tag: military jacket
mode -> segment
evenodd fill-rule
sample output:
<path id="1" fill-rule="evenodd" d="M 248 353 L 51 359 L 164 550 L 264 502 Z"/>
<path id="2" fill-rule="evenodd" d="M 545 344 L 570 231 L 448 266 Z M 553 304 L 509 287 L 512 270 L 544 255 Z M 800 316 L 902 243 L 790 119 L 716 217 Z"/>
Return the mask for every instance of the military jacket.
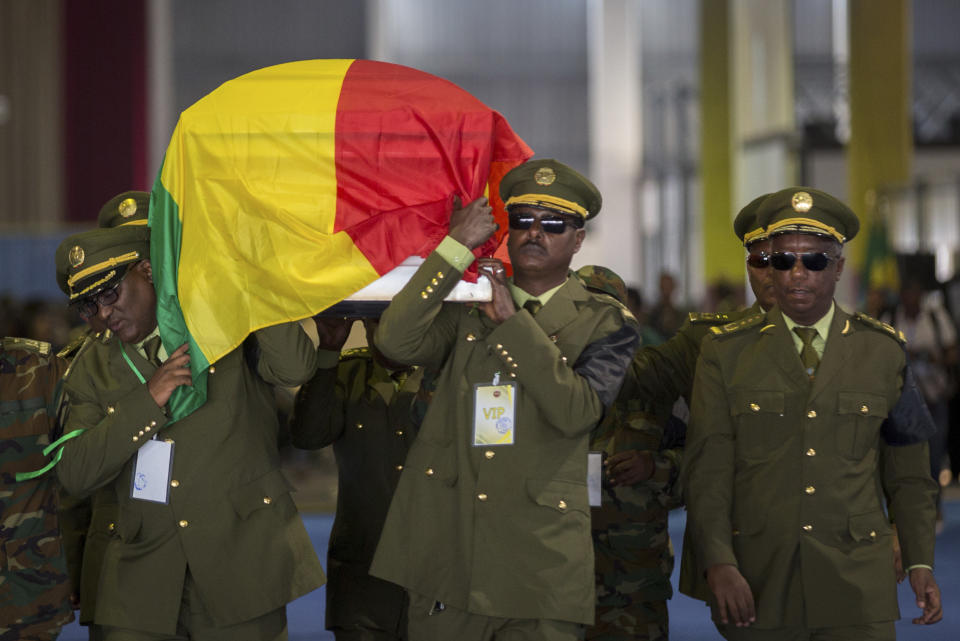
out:
<path id="1" fill-rule="evenodd" d="M 171 635 L 176 629 L 185 577 L 188 567 L 214 624 L 223 626 L 245 621 L 274 610 L 323 584 L 323 572 L 291 497 L 292 486 L 280 471 L 277 416 L 272 384 L 291 386 L 307 381 L 316 367 L 316 352 L 302 329 L 295 322 L 255 332 L 257 346 L 249 363 L 240 347 L 210 367 L 206 404 L 172 425 L 123 357 L 123 352 L 148 381 L 156 369 L 131 346 L 112 339 L 105 349 L 88 350 L 75 360 L 65 385 L 70 399 L 64 430 L 86 430 L 65 444 L 57 473 L 69 492 L 84 495 L 104 486 L 113 487 L 119 506 L 119 518 L 103 559 L 95 616 L 95 623 Z M 153 435 L 174 444 L 168 504 L 131 499 L 132 474 L 139 446 Z"/>
<path id="2" fill-rule="evenodd" d="M 71 590 L 58 526 L 59 488 L 55 476 L 49 473 L 32 479 L 16 482 L 15 475 L 19 472 L 30 472 L 43 468 L 50 460 L 42 451 L 56 434 L 56 402 L 65 363 L 51 354 L 49 344 L 23 339 L 1 338 L 0 343 L 0 488 L 0 638 L 38 638 L 56 634 L 60 627 L 73 619 L 69 598 Z"/>
<path id="3" fill-rule="evenodd" d="M 569 278 L 535 316 L 523 309 L 498 326 L 471 305 L 441 303 L 462 274 L 434 252 L 383 314 L 375 341 L 390 360 L 420 364 L 439 371 L 436 389 L 419 435 L 410 450 L 370 572 L 375 575 L 474 614 L 507 618 L 543 618 L 590 623 L 594 613 L 594 573 L 586 479 L 589 433 L 615 397 L 637 342 L 637 327 L 631 315 L 608 296 L 588 292 L 577 278 Z M 473 447 L 474 386 L 495 380 L 518 382 L 514 445 Z"/>
<path id="4" fill-rule="evenodd" d="M 930 476 L 926 442 L 894 447 L 881 438 L 881 425 L 900 397 L 905 353 L 894 335 L 863 315 L 852 316 L 837 307 L 821 361 L 811 382 L 778 308 L 718 329 L 702 343 L 683 467 L 689 527 L 696 551 L 698 576 L 714 564 L 735 564 L 751 586 L 756 600 L 758 629 L 797 625 L 816 628 L 892 620 L 898 617 L 896 583 L 891 556 L 891 529 L 884 508 L 886 493 L 890 511 L 896 514 L 904 565 L 933 564 L 935 485 Z"/>
<path id="5" fill-rule="evenodd" d="M 416 435 L 418 426 L 412 422 L 411 407 L 422 377 L 422 370 L 411 371 L 398 389 L 388 370 L 375 361 L 367 347 L 345 353 L 337 367 L 320 369 L 298 392 L 291 427 L 292 442 L 297 447 L 313 450 L 333 444 L 338 471 L 337 509 L 328 549 L 325 625 L 328 629 L 358 625 L 394 632 L 402 624 L 407 606 L 404 590 L 398 586 L 369 575 L 369 568 L 409 447 Z"/>

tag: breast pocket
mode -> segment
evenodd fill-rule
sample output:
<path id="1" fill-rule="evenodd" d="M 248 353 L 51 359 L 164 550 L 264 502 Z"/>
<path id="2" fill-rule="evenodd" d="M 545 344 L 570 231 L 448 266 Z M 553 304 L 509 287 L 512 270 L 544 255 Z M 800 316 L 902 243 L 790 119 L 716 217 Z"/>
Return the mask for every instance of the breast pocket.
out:
<path id="1" fill-rule="evenodd" d="M 785 440 L 785 396 L 783 392 L 773 391 L 746 391 L 735 393 L 732 398 L 730 411 L 736 426 L 736 450 L 738 458 L 765 458 Z"/>
<path id="2" fill-rule="evenodd" d="M 878 444 L 880 426 L 888 413 L 887 399 L 882 395 L 866 392 L 839 392 L 837 397 L 838 425 L 835 434 L 838 451 L 842 456 L 859 461 Z"/>

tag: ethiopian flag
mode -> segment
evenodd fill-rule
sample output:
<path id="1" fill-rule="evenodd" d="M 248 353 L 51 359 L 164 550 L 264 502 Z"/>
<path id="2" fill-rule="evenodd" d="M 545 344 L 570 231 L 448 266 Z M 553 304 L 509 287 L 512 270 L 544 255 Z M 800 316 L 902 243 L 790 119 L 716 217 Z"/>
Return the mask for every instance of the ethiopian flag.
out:
<path id="1" fill-rule="evenodd" d="M 532 155 L 531 149 L 513 132 L 503 117 L 451 82 L 395 64 L 360 60 L 311 60 L 264 68 L 227 82 L 181 114 L 153 189 L 150 208 L 151 258 L 158 297 L 158 325 L 167 351 L 189 342 L 194 387 L 179 387 L 170 403 L 174 418 L 182 418 L 206 401 L 206 369 L 257 329 L 314 315 L 357 291 L 413 255 L 426 256 L 446 234 L 453 195 L 465 204 L 488 193 L 502 231 L 477 253 L 492 255 L 507 229 L 506 216 L 498 195 L 499 178 Z"/>

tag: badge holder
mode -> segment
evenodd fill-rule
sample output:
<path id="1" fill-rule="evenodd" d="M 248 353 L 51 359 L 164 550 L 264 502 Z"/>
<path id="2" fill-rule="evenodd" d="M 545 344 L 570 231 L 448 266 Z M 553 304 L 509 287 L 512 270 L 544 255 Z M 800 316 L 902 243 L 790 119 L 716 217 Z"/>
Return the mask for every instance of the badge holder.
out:
<path id="1" fill-rule="evenodd" d="M 491 384 L 479 383 L 474 385 L 474 414 L 473 447 L 483 446 L 512 445 L 515 441 L 516 398 L 519 387 L 515 382 L 500 383 L 500 373 L 496 372 Z"/>
<path id="2" fill-rule="evenodd" d="M 173 451 L 174 443 L 154 438 L 145 442 L 138 451 L 131 481 L 131 499 L 167 504 L 169 500 L 170 479 L 172 472 Z"/>

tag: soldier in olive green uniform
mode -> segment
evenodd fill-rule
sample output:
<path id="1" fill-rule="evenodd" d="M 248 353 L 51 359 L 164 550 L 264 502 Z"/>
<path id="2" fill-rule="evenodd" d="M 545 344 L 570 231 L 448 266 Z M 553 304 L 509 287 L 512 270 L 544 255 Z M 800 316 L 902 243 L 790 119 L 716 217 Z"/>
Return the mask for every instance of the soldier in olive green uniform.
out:
<path id="1" fill-rule="evenodd" d="M 65 494 L 61 508 L 61 524 L 75 602 L 79 603 L 81 625 L 88 626 L 91 641 L 102 639 L 102 630 L 94 624 L 97 589 L 104 553 L 115 529 L 118 509 L 115 493 L 111 487 L 103 487 L 88 497 L 81 498 Z M 110 199 L 101 209 L 98 215 L 98 228 L 131 227 L 146 227 L 148 220 L 150 192 L 126 191 Z M 84 351 L 104 345 L 108 342 L 112 333 L 94 316 L 85 319 L 90 328 L 57 355 L 71 362 Z M 69 246 L 61 244 L 55 257 L 57 282 L 64 293 L 70 295 L 67 283 L 69 265 L 68 256 Z"/>
<path id="2" fill-rule="evenodd" d="M 582 222 L 598 212 L 601 197 L 589 180 L 554 160 L 538 160 L 514 168 L 501 182 L 500 194 L 510 213 L 510 230 L 507 243 L 515 276 L 508 282 L 499 261 L 486 261 L 480 266 L 493 285 L 493 301 L 479 306 L 442 303 L 474 257 L 470 250 L 484 244 L 496 227 L 484 198 L 451 216 L 450 233 L 387 308 L 376 335 L 376 345 L 392 360 L 426 365 L 439 370 L 436 390 L 419 435 L 410 450 L 372 566 L 371 573 L 406 587 L 410 593 L 409 638 L 418 640 L 576 639 L 580 625 L 594 622 L 594 570 L 586 480 L 589 433 L 614 400 L 638 340 L 636 323 L 628 311 L 609 296 L 591 293 L 567 270 L 583 238 Z"/>
<path id="3" fill-rule="evenodd" d="M 89 349 L 74 361 L 65 388 L 70 398 L 65 421 L 65 435 L 79 434 L 65 443 L 57 473 L 68 491 L 82 495 L 105 485 L 113 488 L 119 504 L 119 519 L 105 554 L 99 583 L 95 619 L 109 639 L 205 638 L 210 639 L 286 639 L 285 604 L 323 584 L 323 572 L 290 495 L 292 487 L 280 471 L 277 443 L 278 428 L 272 385 L 294 386 L 310 378 L 316 366 L 316 353 L 308 337 L 296 323 L 255 331 L 251 349 L 235 349 L 210 368 L 206 403 L 190 415 L 170 425 L 166 405 L 175 387 L 191 383 L 187 346 L 159 345 L 147 227 L 123 226 L 78 234 L 66 239 L 70 298 L 87 316 L 96 314 L 113 334 L 102 349 Z"/>
<path id="4" fill-rule="evenodd" d="M 73 619 L 70 602 L 70 586 L 58 525 L 58 485 L 53 474 L 32 475 L 50 462 L 43 450 L 54 441 L 56 433 L 56 403 L 65 363 L 51 354 L 49 344 L 27 339 L 0 338 L 0 639 L 29 639 L 43 641 L 55 639 L 62 626 Z"/>
<path id="5" fill-rule="evenodd" d="M 689 527 L 696 550 L 697 572 L 706 574 L 720 631 L 729 639 L 894 639 L 893 621 L 898 617 L 895 571 L 891 562 L 891 531 L 884 502 L 896 520 L 910 581 L 923 612 L 914 623 L 935 623 L 941 616 L 939 590 L 932 576 L 935 486 L 928 472 L 926 443 L 895 421 L 883 422 L 902 399 L 905 359 L 900 337 L 891 329 L 861 314 L 850 315 L 835 304 L 832 295 L 843 268 L 842 243 L 856 235 L 859 224 L 854 213 L 836 199 L 813 189 L 793 188 L 770 195 L 757 213 L 770 238 L 777 307 L 716 330 L 701 344 L 683 472 Z"/>
<path id="6" fill-rule="evenodd" d="M 318 318 L 317 325 L 325 330 L 320 337 L 320 364 L 315 375 L 298 393 L 291 423 L 292 445 L 313 450 L 333 444 L 338 470 L 337 510 L 328 548 L 325 626 L 334 632 L 338 641 L 406 640 L 408 599 L 401 587 L 369 575 L 369 568 L 408 449 L 417 432 L 411 416 L 411 407 L 422 377 L 422 370 L 393 363 L 382 357 L 370 341 L 376 321 L 365 318 L 369 347 L 339 353 L 353 322 Z"/>

